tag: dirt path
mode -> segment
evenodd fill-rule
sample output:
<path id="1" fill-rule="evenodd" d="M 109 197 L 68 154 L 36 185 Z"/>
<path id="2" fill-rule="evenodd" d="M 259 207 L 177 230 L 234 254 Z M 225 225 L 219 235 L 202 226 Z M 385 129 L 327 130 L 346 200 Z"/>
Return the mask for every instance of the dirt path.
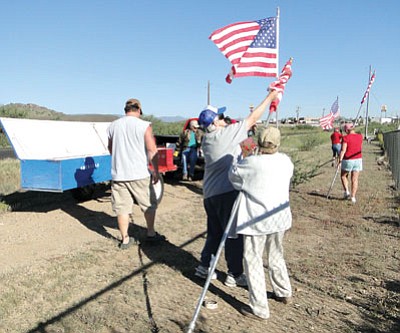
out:
<path id="1" fill-rule="evenodd" d="M 166 183 L 164 197 L 157 216 L 158 231 L 166 235 L 169 241 L 160 246 L 135 246 L 126 251 L 121 251 L 115 246 L 119 235 L 111 208 L 108 188 L 100 189 L 93 200 L 78 204 L 67 194 L 41 196 L 34 193 L 21 193 L 12 197 L 15 211 L 0 215 L 0 265 L 2 284 L 0 295 L 0 332 L 110 332 L 184 332 L 192 317 L 203 283 L 193 276 L 204 241 L 205 217 L 201 194 L 201 182 L 183 183 Z M 255 322 L 241 316 L 237 309 L 248 302 L 247 290 L 240 288 L 229 288 L 223 285 L 226 269 L 223 258 L 218 263 L 219 278 L 210 288 L 207 297 L 218 302 L 218 310 L 201 309 L 195 332 L 400 332 L 400 259 L 398 222 L 393 210 L 392 180 L 387 170 L 380 168 L 375 162 L 381 151 L 375 144 L 364 146 L 364 170 L 361 176 L 357 205 L 343 200 L 339 179 L 335 183 L 330 200 L 325 197 L 335 170 L 328 163 L 321 167 L 319 175 L 293 190 L 290 197 L 295 222 L 285 241 L 286 258 L 294 289 L 294 303 L 287 306 L 270 300 L 271 318 L 265 323 Z M 131 233 L 140 239 L 144 234 L 144 221 L 135 206 Z M 329 160 L 329 147 L 325 144 L 312 153 L 320 159 L 317 163 Z"/>

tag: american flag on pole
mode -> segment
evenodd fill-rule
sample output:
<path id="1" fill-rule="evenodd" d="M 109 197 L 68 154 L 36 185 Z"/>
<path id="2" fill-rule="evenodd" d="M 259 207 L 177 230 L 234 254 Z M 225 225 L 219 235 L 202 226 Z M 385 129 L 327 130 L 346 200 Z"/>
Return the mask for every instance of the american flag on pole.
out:
<path id="1" fill-rule="evenodd" d="M 271 17 L 255 21 L 234 23 L 214 31 L 209 37 L 232 64 L 232 68 L 226 79 L 227 83 L 231 83 L 234 77 L 254 76 L 269 77 L 278 77 L 278 41 L 279 25 L 278 17 Z"/>
<path id="2" fill-rule="evenodd" d="M 361 103 L 362 105 L 367 97 L 368 97 L 370 89 L 375 79 L 375 70 L 372 76 L 371 76 L 369 84 L 365 93 L 361 101 Z"/>
<path id="3" fill-rule="evenodd" d="M 339 103 L 338 102 L 338 96 L 337 98 L 334 103 L 333 103 L 329 114 L 321 118 L 320 118 L 319 122 L 321 127 L 325 130 L 332 129 L 334 120 L 340 115 Z"/>
<path id="4" fill-rule="evenodd" d="M 278 93 L 277 98 L 272 101 L 269 108 L 269 112 L 276 112 L 278 105 L 281 101 L 286 84 L 292 75 L 291 65 L 293 61 L 293 58 L 290 58 L 286 63 L 282 70 L 280 75 L 278 79 L 270 84 L 269 89 L 270 90 L 276 90 Z"/>

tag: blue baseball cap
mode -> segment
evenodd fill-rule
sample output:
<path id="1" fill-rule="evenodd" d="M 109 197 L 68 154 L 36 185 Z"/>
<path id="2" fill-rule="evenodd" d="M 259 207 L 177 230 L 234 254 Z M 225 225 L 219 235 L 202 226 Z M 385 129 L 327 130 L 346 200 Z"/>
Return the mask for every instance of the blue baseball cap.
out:
<path id="1" fill-rule="evenodd" d="M 218 115 L 222 114 L 226 111 L 226 107 L 221 107 L 219 108 L 209 105 L 208 104 L 200 114 L 198 118 L 198 122 L 201 127 L 206 128 L 211 124 L 212 124 L 214 120 Z"/>

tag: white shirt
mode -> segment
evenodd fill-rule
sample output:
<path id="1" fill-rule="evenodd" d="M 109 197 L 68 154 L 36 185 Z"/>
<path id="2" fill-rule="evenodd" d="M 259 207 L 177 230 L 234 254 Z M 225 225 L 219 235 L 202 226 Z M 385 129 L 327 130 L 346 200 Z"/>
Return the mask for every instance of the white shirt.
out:
<path id="1" fill-rule="evenodd" d="M 229 178 L 235 189 L 242 191 L 242 194 L 237 198 L 240 200 L 237 212 L 234 221 L 236 224 L 236 233 L 248 235 L 258 235 L 269 234 L 287 230 L 291 227 L 292 221 L 292 216 L 289 204 L 289 189 L 294 167 L 289 157 L 282 153 L 249 156 L 232 167 L 229 174 Z"/>
<path id="2" fill-rule="evenodd" d="M 112 165 L 111 170 L 112 180 L 117 181 L 129 181 L 147 178 L 150 174 L 148 167 L 149 162 L 148 159 L 144 136 L 146 130 L 151 123 L 132 116 L 124 116 L 112 122 L 107 130 L 108 134 L 108 137 L 112 139 Z"/>

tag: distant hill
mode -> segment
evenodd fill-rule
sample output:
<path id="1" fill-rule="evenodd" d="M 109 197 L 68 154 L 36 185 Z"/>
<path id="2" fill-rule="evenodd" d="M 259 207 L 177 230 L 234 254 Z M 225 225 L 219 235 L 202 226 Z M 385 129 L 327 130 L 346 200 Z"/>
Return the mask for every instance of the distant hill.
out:
<path id="1" fill-rule="evenodd" d="M 155 117 L 158 119 L 164 122 L 179 122 L 184 121 L 188 118 L 186 118 L 179 116 L 162 116 L 160 117 Z"/>
<path id="2" fill-rule="evenodd" d="M 40 119 L 59 120 L 63 114 L 35 104 L 30 104 L 13 103 L 0 106 L 0 116 L 6 117 L 19 118 Z"/>
<path id="3" fill-rule="evenodd" d="M 74 121 L 101 122 L 110 122 L 120 117 L 122 115 L 104 114 L 66 114 L 49 109 L 45 107 L 34 104 L 11 103 L 4 105 L 0 105 L 0 117 L 24 118 L 31 119 L 53 120 Z M 163 122 L 171 123 L 183 121 L 187 119 L 180 116 L 162 116 L 160 117 L 154 117 Z"/>
<path id="4" fill-rule="evenodd" d="M 75 121 L 79 121 L 110 122 L 118 118 L 120 115 L 93 114 L 86 114 L 70 115 L 59 112 L 49 109 L 45 107 L 34 104 L 10 103 L 11 104 L 1 105 L 0 108 L 0 117 L 22 118 L 31 119 L 52 120 Z"/>

